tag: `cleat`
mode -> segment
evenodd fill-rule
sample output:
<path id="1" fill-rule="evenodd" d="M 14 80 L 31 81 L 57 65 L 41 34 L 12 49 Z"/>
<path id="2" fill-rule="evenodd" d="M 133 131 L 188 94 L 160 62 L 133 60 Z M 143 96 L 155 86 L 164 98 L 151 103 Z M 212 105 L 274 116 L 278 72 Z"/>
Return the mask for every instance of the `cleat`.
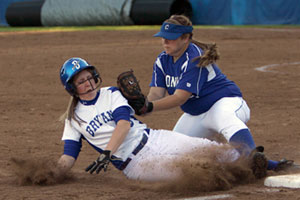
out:
<path id="1" fill-rule="evenodd" d="M 256 152 L 252 155 L 250 163 L 252 171 L 254 175 L 257 179 L 259 179 L 263 178 L 267 176 L 267 171 L 268 161 L 264 154 L 261 152 Z"/>
<path id="2" fill-rule="evenodd" d="M 279 172 L 277 171 L 290 170 L 296 170 L 296 169 L 300 170 L 300 165 L 296 165 L 293 160 L 281 159 L 283 160 L 280 160 L 277 166 L 274 170 L 274 171 Z"/>
<path id="3" fill-rule="evenodd" d="M 264 147 L 262 146 L 258 146 L 254 149 L 258 152 L 264 152 Z"/>

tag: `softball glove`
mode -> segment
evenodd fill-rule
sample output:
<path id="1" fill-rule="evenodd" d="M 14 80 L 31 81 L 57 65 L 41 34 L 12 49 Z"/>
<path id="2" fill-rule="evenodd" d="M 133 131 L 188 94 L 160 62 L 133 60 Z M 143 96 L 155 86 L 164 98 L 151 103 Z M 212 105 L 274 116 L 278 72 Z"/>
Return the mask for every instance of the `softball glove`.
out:
<path id="1" fill-rule="evenodd" d="M 128 104 L 134 109 L 136 114 L 138 115 L 142 115 L 152 111 L 153 109 L 153 103 L 148 101 L 144 94 L 142 92 L 139 83 L 136 78 L 132 70 L 121 73 L 118 77 L 117 80 L 117 84 L 120 91 L 124 97 L 128 100 Z"/>

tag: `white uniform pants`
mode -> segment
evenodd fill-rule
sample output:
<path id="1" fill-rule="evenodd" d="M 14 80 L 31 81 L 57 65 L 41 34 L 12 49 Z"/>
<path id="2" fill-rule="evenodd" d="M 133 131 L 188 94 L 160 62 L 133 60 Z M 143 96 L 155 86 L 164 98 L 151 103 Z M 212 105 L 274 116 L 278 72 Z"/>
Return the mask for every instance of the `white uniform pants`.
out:
<path id="1" fill-rule="evenodd" d="M 224 145 L 218 143 L 207 139 L 201 138 L 190 137 L 176 132 L 164 130 L 151 130 L 146 145 L 135 155 L 131 154 L 130 156 L 131 160 L 123 172 L 129 179 L 148 181 L 164 181 L 179 178 L 183 170 L 180 165 L 180 159 L 185 158 L 189 155 L 196 153 L 197 156 L 191 158 L 204 159 L 211 151 L 211 147 L 220 151 L 216 154 L 221 156 L 217 158 L 220 162 L 227 161 L 231 162 L 237 159 L 239 155 L 236 150 L 231 148 L 224 151 Z"/>
<path id="2" fill-rule="evenodd" d="M 223 135 L 228 142 L 233 134 L 242 129 L 247 129 L 246 123 L 250 118 L 250 110 L 243 98 L 239 97 L 225 97 L 216 102 L 211 108 L 210 110 L 200 115 L 195 116 L 190 114 L 184 113 L 177 122 L 173 130 L 174 131 L 190 136 L 195 137 L 207 138 L 211 138 L 214 134 L 219 133 Z"/>

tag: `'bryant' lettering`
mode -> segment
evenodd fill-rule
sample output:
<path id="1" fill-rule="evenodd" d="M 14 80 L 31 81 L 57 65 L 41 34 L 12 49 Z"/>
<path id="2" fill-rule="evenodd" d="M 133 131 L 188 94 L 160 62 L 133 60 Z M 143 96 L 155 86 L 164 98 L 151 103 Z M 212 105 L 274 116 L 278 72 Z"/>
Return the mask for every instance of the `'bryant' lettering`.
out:
<path id="1" fill-rule="evenodd" d="M 169 87 L 176 87 L 176 84 L 177 86 L 179 79 L 178 81 L 178 77 L 175 77 L 168 75 L 165 76 L 166 86 Z"/>
<path id="2" fill-rule="evenodd" d="M 103 125 L 100 121 L 101 119 L 104 123 L 108 123 L 108 122 L 113 120 L 112 111 L 106 111 L 108 112 L 104 112 L 99 115 L 97 115 L 87 124 L 90 124 L 86 127 L 86 131 L 91 135 L 94 136 L 95 132 Z"/>

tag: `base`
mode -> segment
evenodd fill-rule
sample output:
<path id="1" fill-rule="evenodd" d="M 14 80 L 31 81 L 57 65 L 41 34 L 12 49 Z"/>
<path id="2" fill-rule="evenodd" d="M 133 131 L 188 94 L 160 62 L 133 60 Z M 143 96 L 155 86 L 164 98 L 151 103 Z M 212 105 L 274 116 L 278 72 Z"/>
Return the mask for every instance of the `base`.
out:
<path id="1" fill-rule="evenodd" d="M 283 175 L 275 176 L 270 176 L 265 179 L 264 184 L 265 186 L 274 187 L 278 187 L 295 188 L 300 188 L 300 173 L 298 174 Z"/>

